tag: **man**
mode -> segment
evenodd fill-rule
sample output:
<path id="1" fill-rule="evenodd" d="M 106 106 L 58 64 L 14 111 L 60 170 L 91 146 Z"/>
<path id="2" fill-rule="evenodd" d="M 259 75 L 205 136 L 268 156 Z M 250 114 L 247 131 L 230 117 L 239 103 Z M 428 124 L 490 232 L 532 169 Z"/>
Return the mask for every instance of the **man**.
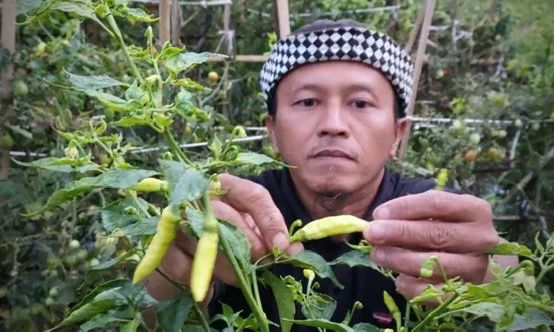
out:
<path id="1" fill-rule="evenodd" d="M 460 276 L 468 282 L 479 283 L 485 281 L 489 258 L 486 252 L 501 240 L 493 227 L 491 209 L 488 203 L 476 197 L 432 190 L 436 184 L 431 180 L 407 180 L 385 169 L 388 158 L 395 155 L 400 140 L 408 125 L 405 115 L 405 108 L 412 92 L 410 57 L 388 36 L 370 31 L 363 24 L 348 20 L 336 21 L 320 20 L 306 26 L 277 43 L 262 70 L 262 88 L 268 102 L 267 129 L 273 146 L 291 168 L 267 172 L 250 180 L 223 174 L 219 180 L 228 193 L 212 204 L 219 218 L 231 222 L 242 229 L 252 244 L 252 258 L 257 259 L 274 247 L 293 253 L 303 249 L 302 244 L 288 242 L 287 227 L 297 218 L 306 223 L 314 219 L 332 215 L 349 214 L 373 221 L 362 236 L 375 247 L 370 257 L 378 264 L 399 273 L 394 282 L 371 269 L 336 266 L 334 270 L 344 287 L 342 291 L 326 280 L 322 280 L 319 291 L 334 297 L 339 304 L 332 320 L 341 321 L 355 301 L 361 301 L 365 308 L 356 312 L 353 321 L 366 321 L 383 326 L 390 323 L 382 298 L 383 290 L 396 294 L 397 301 L 402 301 L 395 291 L 409 298 L 416 296 L 430 283 L 440 285 L 441 277 L 436 273 L 425 279 L 419 277 L 421 263 L 430 255 L 437 255 L 448 276 Z M 195 242 L 190 236 L 180 233 L 160 268 L 177 281 L 188 283 Z M 341 237 L 305 242 L 306 249 L 314 250 L 328 260 L 334 259 L 349 249 Z M 168 281 L 155 272 L 148 280 L 148 290 L 157 298 L 176 296 L 177 292 Z M 239 290 L 231 286 L 219 287 L 212 305 L 218 307 L 220 302 L 245 309 Z M 237 285 L 228 261 L 221 254 L 217 262 L 215 276 L 226 284 Z M 279 274 L 292 274 L 301 279 L 296 270 L 279 264 L 273 271 Z M 270 305 L 266 312 L 271 320 L 278 322 L 276 309 Z M 349 242 L 358 242 L 361 236 L 353 236 Z"/>

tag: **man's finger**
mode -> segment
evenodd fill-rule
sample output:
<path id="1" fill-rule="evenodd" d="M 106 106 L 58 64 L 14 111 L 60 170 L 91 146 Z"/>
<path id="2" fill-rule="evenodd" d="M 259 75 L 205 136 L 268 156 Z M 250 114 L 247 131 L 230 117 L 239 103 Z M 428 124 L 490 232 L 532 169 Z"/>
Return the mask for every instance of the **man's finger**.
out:
<path id="1" fill-rule="evenodd" d="M 254 221 L 245 220 L 246 214 L 241 214 L 237 211 L 227 204 L 221 201 L 214 200 L 212 203 L 212 207 L 217 218 L 223 220 L 227 221 L 240 229 L 247 237 L 251 245 L 251 254 L 253 259 L 256 260 L 265 255 L 269 251 L 262 239 L 259 232 L 256 232 Z"/>
<path id="2" fill-rule="evenodd" d="M 192 262 L 191 257 L 173 244 L 171 244 L 166 255 L 158 268 L 161 271 L 169 278 L 173 281 L 181 284 L 190 282 L 190 269 Z M 146 279 L 146 286 L 150 295 L 157 299 L 177 298 L 181 296 L 180 291 L 164 276 L 157 271 L 155 271 Z"/>
<path id="3" fill-rule="evenodd" d="M 268 248 L 278 247 L 279 249 L 284 250 L 289 246 L 288 233 L 284 219 L 281 213 L 274 203 L 268 191 L 262 186 L 251 181 L 243 179 L 227 174 L 221 174 L 219 178 L 222 187 L 226 192 L 222 199 L 234 208 L 238 209 L 242 212 L 246 212 L 252 216 L 262 235 L 265 243 Z"/>
<path id="4" fill-rule="evenodd" d="M 441 191 L 431 190 L 423 193 L 410 195 L 397 198 L 389 201 L 376 208 L 373 214 L 373 220 L 382 219 L 421 220 L 434 218 L 450 222 L 458 222 L 479 220 L 488 221 L 492 220 L 492 211 L 489 203 L 474 196 L 468 195 L 462 195 Z"/>
<path id="5" fill-rule="evenodd" d="M 441 252 L 429 252 L 413 251 L 396 247 L 374 247 L 371 254 L 371 258 L 378 264 L 399 273 L 413 276 L 414 277 L 420 277 L 421 267 L 424 262 L 431 256 L 436 256 L 447 277 L 459 276 L 466 281 L 478 284 L 482 282 L 486 274 L 488 265 L 488 256 L 482 255 L 456 254 Z M 431 266 L 432 276 L 425 276 L 428 282 L 432 281 L 436 282 L 443 281 L 443 277 L 437 264 L 434 262 Z"/>
<path id="6" fill-rule="evenodd" d="M 445 251 L 459 253 L 483 253 L 488 251 L 501 241 L 493 227 L 485 226 L 474 223 L 450 223 L 437 220 L 374 220 L 370 224 L 363 232 L 364 238 L 373 245 L 401 247 L 411 249 Z"/>

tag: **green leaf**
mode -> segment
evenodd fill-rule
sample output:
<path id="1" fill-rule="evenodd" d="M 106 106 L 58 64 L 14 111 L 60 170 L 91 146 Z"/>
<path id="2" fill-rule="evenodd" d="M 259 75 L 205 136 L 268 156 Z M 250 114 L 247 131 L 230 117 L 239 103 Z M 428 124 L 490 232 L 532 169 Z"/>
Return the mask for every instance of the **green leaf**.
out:
<path id="1" fill-rule="evenodd" d="M 122 127 L 126 127 L 143 126 L 147 126 L 151 124 L 153 122 L 150 115 L 146 113 L 140 114 L 135 113 L 131 115 L 123 117 L 119 120 L 114 122 L 111 122 L 112 125 Z"/>
<path id="2" fill-rule="evenodd" d="M 98 18 L 95 13 L 95 10 L 91 7 L 89 7 L 86 3 L 77 1 L 70 2 L 66 2 L 62 1 L 63 2 L 57 2 L 51 5 L 50 9 L 54 10 L 58 10 L 66 12 L 77 15 L 82 17 L 91 19 L 103 27 L 106 31 L 110 31 Z"/>
<path id="3" fill-rule="evenodd" d="M 88 89 L 83 91 L 83 92 L 92 97 L 97 99 L 100 102 L 107 107 L 116 111 L 125 112 L 129 112 L 134 110 L 132 103 L 111 94 L 105 93 L 104 92 L 92 89 Z"/>
<path id="4" fill-rule="evenodd" d="M 352 329 L 357 332 L 380 332 L 381 330 L 376 326 L 369 323 L 358 323 L 353 326 Z"/>
<path id="5" fill-rule="evenodd" d="M 203 233 L 203 221 L 204 217 L 203 213 L 195 208 L 188 206 L 187 207 L 185 211 L 187 216 L 187 218 L 188 222 L 194 234 L 198 237 Z"/>
<path id="6" fill-rule="evenodd" d="M 304 316 L 310 319 L 319 319 L 330 320 L 336 308 L 336 302 L 333 298 L 328 295 L 320 293 L 313 293 L 311 297 L 307 301 L 303 303 L 302 310 Z"/>
<path id="7" fill-rule="evenodd" d="M 554 326 L 554 320 L 546 313 L 538 309 L 534 308 L 527 308 L 523 315 L 516 315 L 510 327 L 511 330 L 526 330 L 535 329 L 542 325 L 547 326 Z"/>
<path id="8" fill-rule="evenodd" d="M 302 268 L 309 268 L 313 270 L 322 278 L 330 278 L 337 287 L 343 289 L 344 287 L 337 279 L 329 264 L 321 256 L 314 252 L 308 250 L 304 250 L 295 255 L 291 257 L 291 261 L 289 263 Z"/>
<path id="9" fill-rule="evenodd" d="M 119 305 L 121 305 L 127 302 L 126 297 L 119 292 L 119 291 L 125 283 L 125 281 L 118 280 L 109 285 L 115 285 L 115 287 L 100 291 L 96 289 L 90 294 L 86 296 L 78 306 L 72 310 L 68 317 L 63 320 L 56 328 L 67 327 L 82 322 L 86 321 L 98 314 L 103 313 Z"/>
<path id="10" fill-rule="evenodd" d="M 168 305 L 163 307 L 163 309 L 158 312 L 158 321 L 161 328 L 166 332 L 180 332 L 185 322 L 194 303 L 191 296 L 184 296 L 172 302 Z"/>
<path id="11" fill-rule="evenodd" d="M 187 53 L 182 53 L 172 57 L 168 58 L 165 62 L 165 66 L 175 75 L 176 75 L 194 65 L 204 63 L 208 58 L 210 56 L 214 55 L 214 53 L 208 52 L 199 53 L 189 52 L 185 52 Z"/>
<path id="12" fill-rule="evenodd" d="M 125 198 L 111 203 L 101 210 L 101 218 L 104 229 L 109 233 L 113 232 L 117 228 L 121 228 L 130 224 L 137 223 L 144 219 L 143 213 L 135 214 L 126 212 L 130 206 L 138 211 L 147 210 L 149 203 L 140 198 L 135 199 L 129 198 Z"/>
<path id="13" fill-rule="evenodd" d="M 120 322 L 125 322 L 126 320 L 122 318 L 115 317 L 113 313 L 106 314 L 98 314 L 96 315 L 85 323 L 80 326 L 80 332 L 87 332 L 91 330 L 98 329 L 106 330 L 110 327 L 116 326 Z"/>
<path id="14" fill-rule="evenodd" d="M 292 327 L 292 322 L 289 321 L 294 319 L 296 310 L 294 300 L 294 296 L 293 292 L 289 289 L 283 280 L 277 277 L 268 271 L 263 271 L 262 277 L 266 283 L 270 286 L 275 297 L 279 313 L 280 321 L 280 327 L 282 332 L 289 332 Z"/>
<path id="15" fill-rule="evenodd" d="M 175 205 L 179 205 L 184 201 L 189 201 L 201 198 L 210 183 L 199 171 L 187 167 L 182 163 L 174 161 L 160 160 L 159 162 L 166 179 L 169 185 L 170 199 L 170 204 Z"/>
<path id="16" fill-rule="evenodd" d="M 378 270 L 377 265 L 370 259 L 368 254 L 362 252 L 357 250 L 351 250 L 332 261 L 328 264 L 334 265 L 341 264 L 345 264 L 351 267 L 360 266 L 369 267 Z"/>
<path id="17" fill-rule="evenodd" d="M 143 10 L 139 8 L 126 8 L 128 9 L 124 12 L 131 21 L 135 21 L 148 23 L 152 23 L 158 21 L 158 18 L 155 17 L 148 14 Z"/>
<path id="18" fill-rule="evenodd" d="M 236 161 L 241 163 L 254 165 L 256 166 L 269 163 L 278 163 L 277 161 L 273 159 L 266 155 L 258 153 L 250 152 L 240 152 L 237 157 Z"/>
<path id="19" fill-rule="evenodd" d="M 20 165 L 28 167 L 44 169 L 52 171 L 60 172 L 65 173 L 69 173 L 73 172 L 84 173 L 91 171 L 97 170 L 101 167 L 98 164 L 88 161 L 85 164 L 81 159 L 63 158 L 48 157 L 30 162 L 22 162 L 15 160 L 13 161 Z"/>
<path id="20" fill-rule="evenodd" d="M 121 227 L 120 230 L 127 236 L 139 236 L 152 235 L 156 233 L 156 229 L 158 222 L 160 218 L 159 216 L 152 216 L 154 217 L 145 218 L 138 222 Z"/>
<path id="21" fill-rule="evenodd" d="M 523 330 L 536 328 L 541 325 L 553 326 L 554 322 L 545 312 L 534 308 L 528 308 L 524 315 L 515 314 L 511 323 L 506 327 L 510 330 Z M 460 310 L 480 317 L 485 316 L 493 322 L 505 324 L 504 318 L 505 311 L 512 311 L 513 309 L 500 304 L 487 302 L 481 302 Z"/>
<path id="22" fill-rule="evenodd" d="M 288 320 L 295 324 L 312 327 L 320 328 L 332 331 L 341 332 L 354 332 L 354 330 L 348 326 L 344 324 L 332 322 L 324 319 L 309 319 L 307 320 Z"/>
<path id="23" fill-rule="evenodd" d="M 95 177 L 86 177 L 74 182 L 67 187 L 56 191 L 49 198 L 44 206 L 37 211 L 33 212 L 27 215 L 31 216 L 56 207 L 65 202 L 68 201 L 82 193 L 87 192 L 93 189 L 106 187 L 119 189 L 128 188 L 134 185 L 145 178 L 155 175 L 158 172 L 145 170 L 112 170 Z"/>
<path id="24" fill-rule="evenodd" d="M 508 243 L 503 243 L 496 245 L 490 253 L 490 254 L 503 255 L 516 255 L 531 258 L 532 254 L 531 250 L 527 247 L 516 242 L 506 242 Z"/>
<path id="25" fill-rule="evenodd" d="M 246 237 L 243 232 L 234 226 L 225 222 L 219 223 L 220 237 L 226 239 L 227 242 L 231 244 L 231 249 L 236 259 L 237 259 L 244 270 L 245 273 L 250 273 L 253 267 L 250 263 L 251 254 L 251 250 L 250 241 Z"/>
<path id="26" fill-rule="evenodd" d="M 45 3 L 41 0 L 18 0 L 17 2 L 16 0 L 17 7 L 16 12 L 17 10 L 17 15 L 24 15 L 32 12 L 41 7 L 45 7 Z"/>
<path id="27" fill-rule="evenodd" d="M 87 90 L 92 89 L 92 90 L 108 88 L 108 87 L 128 85 L 124 83 L 105 75 L 93 75 L 87 76 L 75 74 L 66 71 L 69 80 L 74 87 L 80 90 Z"/>

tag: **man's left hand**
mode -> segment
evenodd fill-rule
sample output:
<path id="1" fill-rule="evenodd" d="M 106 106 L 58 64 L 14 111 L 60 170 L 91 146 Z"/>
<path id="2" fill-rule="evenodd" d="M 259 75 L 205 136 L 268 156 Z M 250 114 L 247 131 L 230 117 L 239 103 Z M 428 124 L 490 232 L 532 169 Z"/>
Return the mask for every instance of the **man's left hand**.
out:
<path id="1" fill-rule="evenodd" d="M 470 195 L 461 195 L 440 191 L 432 190 L 427 192 L 401 197 L 382 204 L 373 213 L 373 220 L 364 232 L 364 238 L 374 246 L 371 257 L 377 264 L 399 273 L 396 282 L 397 290 L 408 298 L 413 298 L 422 292 L 427 284 L 441 285 L 443 281 L 439 268 L 435 267 L 432 277 L 427 278 L 420 277 L 420 269 L 423 261 L 435 254 L 448 277 L 460 276 L 463 280 L 474 283 L 483 283 L 488 267 L 489 261 L 488 252 L 501 241 L 493 225 L 491 207 L 486 201 Z"/>

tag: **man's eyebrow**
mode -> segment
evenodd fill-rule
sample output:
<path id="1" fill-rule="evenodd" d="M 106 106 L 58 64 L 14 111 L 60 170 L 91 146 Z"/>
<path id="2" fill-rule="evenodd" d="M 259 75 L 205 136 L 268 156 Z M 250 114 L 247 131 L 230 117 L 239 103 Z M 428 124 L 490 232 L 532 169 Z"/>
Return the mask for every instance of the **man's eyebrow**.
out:
<path id="1" fill-rule="evenodd" d="M 379 96 L 375 93 L 375 89 L 372 85 L 366 84 L 353 84 L 345 87 L 344 90 L 350 93 L 355 92 L 362 91 L 367 92 L 372 95 L 373 98 L 380 99 L 378 98 Z"/>

